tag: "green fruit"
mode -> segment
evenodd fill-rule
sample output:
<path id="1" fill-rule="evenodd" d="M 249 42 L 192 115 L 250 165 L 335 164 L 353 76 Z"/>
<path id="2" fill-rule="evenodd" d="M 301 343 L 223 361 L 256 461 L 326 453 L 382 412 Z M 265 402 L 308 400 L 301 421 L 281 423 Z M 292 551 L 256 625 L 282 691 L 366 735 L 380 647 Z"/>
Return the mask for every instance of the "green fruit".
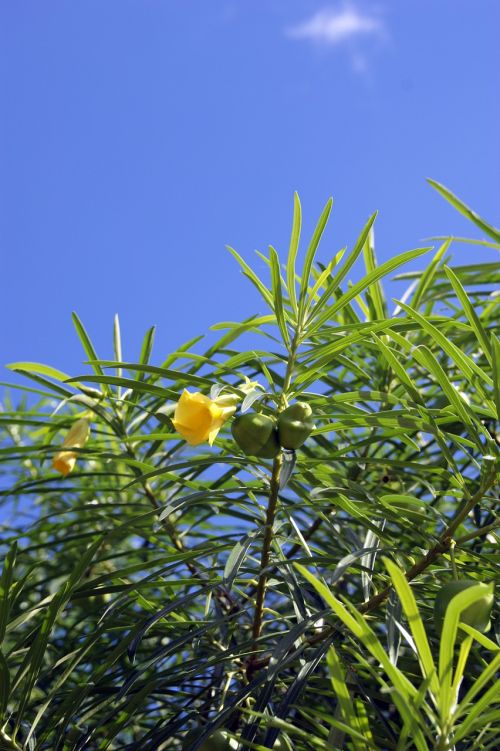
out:
<path id="1" fill-rule="evenodd" d="M 274 420 L 272 418 L 260 413 L 246 413 L 235 418 L 231 425 L 232 434 L 239 447 L 243 450 L 245 454 L 268 458 L 276 456 L 280 448 L 277 437 Z"/>
<path id="2" fill-rule="evenodd" d="M 229 738 L 226 732 L 222 730 L 217 730 L 199 746 L 197 751 L 235 751 L 238 747 L 238 742 Z M 198 727 L 188 732 L 183 740 L 182 751 L 190 751 L 192 747 L 203 731 L 203 727 Z"/>
<path id="3" fill-rule="evenodd" d="M 312 411 L 309 405 L 303 402 L 297 402 L 284 410 L 279 414 L 277 422 L 279 442 L 282 447 L 286 449 L 293 450 L 299 448 L 306 441 L 314 427 L 312 416 Z"/>
<path id="4" fill-rule="evenodd" d="M 461 592 L 472 586 L 481 585 L 484 589 L 484 595 L 478 600 L 462 611 L 460 618 L 460 622 L 470 626 L 481 632 L 488 631 L 490 624 L 490 617 L 494 599 L 492 585 L 488 584 L 482 584 L 473 580 L 459 580 L 446 583 L 438 592 L 435 600 L 434 611 L 434 620 L 437 633 L 441 632 L 447 607 L 452 599 Z"/>
<path id="5" fill-rule="evenodd" d="M 262 458 L 273 458 L 277 456 L 281 449 L 278 438 L 278 432 L 274 427 L 270 434 L 268 439 L 264 445 L 255 455 Z"/>

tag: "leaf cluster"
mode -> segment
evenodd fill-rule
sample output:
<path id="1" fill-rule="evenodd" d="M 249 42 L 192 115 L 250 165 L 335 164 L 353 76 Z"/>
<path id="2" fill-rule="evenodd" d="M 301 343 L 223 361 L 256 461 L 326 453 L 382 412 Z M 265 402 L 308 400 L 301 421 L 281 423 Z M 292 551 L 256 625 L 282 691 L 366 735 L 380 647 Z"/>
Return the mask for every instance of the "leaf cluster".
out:
<path id="1" fill-rule="evenodd" d="M 406 251 L 378 265 L 374 245 L 374 214 L 349 250 L 342 249 L 325 265 L 316 258 L 333 203 L 326 203 L 298 270 L 302 216 L 296 195 L 290 243 L 284 263 L 273 246 L 261 257 L 270 278 L 267 283 L 231 248 L 266 309 L 243 322 L 224 322 L 213 327 L 220 338 L 208 346 L 201 336 L 184 344 L 157 365 L 152 364 L 154 329 L 147 331 L 137 362 L 123 359 L 119 319 L 114 322 L 112 359 L 100 359 L 81 320 L 74 314 L 75 328 L 85 354 L 88 370 L 73 377 L 50 366 L 26 361 L 9 366 L 30 383 L 11 386 L 0 409 L 0 439 L 3 571 L 0 586 L 0 749 L 72 751 L 87 749 L 180 749 L 187 729 L 200 729 L 193 751 L 218 728 L 223 728 L 245 748 L 272 748 L 277 739 L 298 749 L 483 750 L 497 748 L 500 695 L 495 679 L 500 666 L 496 628 L 486 635 L 460 623 L 460 613 L 480 597 L 473 586 L 448 611 L 441 639 L 432 622 L 433 602 L 442 584 L 456 577 L 494 583 L 498 570 L 498 483 L 500 380 L 498 232 L 440 184 L 432 185 L 489 237 L 492 262 L 454 266 L 451 253 L 455 243 L 477 241 L 444 237 L 437 246 Z M 243 455 L 225 425 L 215 445 L 190 448 L 174 431 L 170 417 L 184 388 L 213 396 L 229 393 L 241 396 L 241 407 L 275 415 L 294 399 L 306 401 L 314 412 L 315 430 L 297 454 L 283 453 L 273 462 Z M 92 421 L 92 439 L 79 453 L 76 471 L 61 479 L 50 463 L 73 420 L 84 415 Z M 409 285 L 400 300 L 388 301 L 384 280 L 392 274 Z M 247 377 L 261 386 L 246 396 L 237 387 Z M 365 267 L 356 284 L 348 281 L 352 268 Z M 401 270 L 417 258 L 421 271 Z"/>

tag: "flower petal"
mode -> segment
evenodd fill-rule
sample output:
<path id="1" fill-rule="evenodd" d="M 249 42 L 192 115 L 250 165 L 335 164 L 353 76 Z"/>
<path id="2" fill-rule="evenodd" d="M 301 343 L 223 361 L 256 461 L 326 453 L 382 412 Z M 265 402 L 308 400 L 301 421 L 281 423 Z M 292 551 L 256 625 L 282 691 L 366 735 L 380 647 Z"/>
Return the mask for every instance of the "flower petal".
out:
<path id="1" fill-rule="evenodd" d="M 55 455 L 52 464 L 53 468 L 65 477 L 73 470 L 76 463 L 77 455 L 75 452 L 67 451 L 62 451 Z"/>
<path id="2" fill-rule="evenodd" d="M 176 431 L 191 445 L 195 446 L 207 441 L 212 445 L 220 429 L 226 420 L 234 414 L 236 407 L 232 405 L 219 404 L 217 400 L 213 400 L 199 392 L 191 393 L 185 389 L 176 407 L 172 422 Z"/>

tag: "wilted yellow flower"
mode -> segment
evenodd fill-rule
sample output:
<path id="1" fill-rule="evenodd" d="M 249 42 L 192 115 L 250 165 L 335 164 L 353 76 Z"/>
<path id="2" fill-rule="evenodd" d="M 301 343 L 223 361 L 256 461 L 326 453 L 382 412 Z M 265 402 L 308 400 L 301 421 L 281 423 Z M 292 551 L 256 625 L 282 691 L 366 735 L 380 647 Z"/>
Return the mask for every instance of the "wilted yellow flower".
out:
<path id="1" fill-rule="evenodd" d="M 223 400 L 213 400 L 199 392 L 191 393 L 185 389 L 177 404 L 172 422 L 176 430 L 190 445 L 195 446 L 206 441 L 212 445 L 221 427 L 236 411 L 234 403 L 229 405 Z"/>
<path id="2" fill-rule="evenodd" d="M 62 444 L 62 450 L 55 455 L 53 459 L 53 468 L 65 476 L 71 472 L 75 465 L 78 454 L 70 449 L 76 448 L 79 449 L 83 447 L 87 441 L 90 435 L 90 425 L 87 419 L 82 418 L 76 421 L 72 426 Z"/>

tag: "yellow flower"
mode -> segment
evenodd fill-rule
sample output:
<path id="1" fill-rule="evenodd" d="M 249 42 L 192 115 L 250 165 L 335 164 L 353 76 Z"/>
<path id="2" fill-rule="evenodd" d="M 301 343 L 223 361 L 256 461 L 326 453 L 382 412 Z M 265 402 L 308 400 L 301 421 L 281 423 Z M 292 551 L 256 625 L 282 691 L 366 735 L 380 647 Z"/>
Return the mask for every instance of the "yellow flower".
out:
<path id="1" fill-rule="evenodd" d="M 76 421 L 72 426 L 62 444 L 62 450 L 55 455 L 53 459 L 53 468 L 65 476 L 71 472 L 75 465 L 78 454 L 76 452 L 69 450 L 75 448 L 79 449 L 83 447 L 87 441 L 90 435 L 90 425 L 88 420 L 83 418 Z"/>
<path id="2" fill-rule="evenodd" d="M 194 393 L 184 390 L 177 404 L 172 422 L 176 430 L 190 445 L 195 446 L 206 441 L 212 445 L 221 427 L 235 412 L 237 407 L 233 404 L 229 405 L 222 400 L 213 400 L 199 392 Z"/>

